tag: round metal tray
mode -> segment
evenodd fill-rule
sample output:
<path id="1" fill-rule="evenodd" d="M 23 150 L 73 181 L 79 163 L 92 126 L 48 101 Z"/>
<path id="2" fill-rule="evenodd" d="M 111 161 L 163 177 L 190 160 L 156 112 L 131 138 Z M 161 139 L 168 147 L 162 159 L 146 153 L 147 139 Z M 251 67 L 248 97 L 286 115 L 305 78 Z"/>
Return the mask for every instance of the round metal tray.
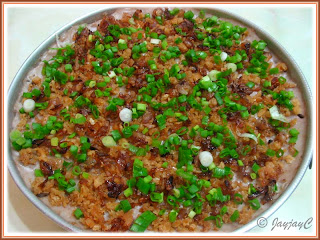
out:
<path id="1" fill-rule="evenodd" d="M 312 102 L 310 90 L 306 81 L 300 69 L 294 60 L 282 46 L 271 36 L 263 30 L 254 24 L 241 17 L 220 9 L 204 8 L 191 8 L 197 10 L 205 9 L 207 13 L 223 18 L 237 21 L 241 25 L 254 29 L 258 37 L 262 39 L 268 43 L 268 47 L 281 61 L 286 63 L 288 67 L 290 76 L 295 76 L 295 81 L 303 96 L 306 111 L 308 115 L 307 126 L 305 147 L 301 163 L 294 178 L 286 189 L 276 201 L 265 211 L 245 225 L 235 230 L 234 233 L 241 233 L 249 230 L 256 226 L 258 218 L 262 217 L 267 218 L 275 212 L 290 196 L 298 185 L 310 163 L 312 155 L 312 137 L 313 133 L 312 126 Z M 91 23 L 102 18 L 103 14 L 111 14 L 119 8 L 108 8 L 93 12 L 75 20 L 63 27 L 53 34 L 38 47 L 28 58 L 24 63 L 16 75 L 11 84 L 8 93 L 8 129 L 11 130 L 11 124 L 13 119 L 14 113 L 10 110 L 14 109 L 14 105 L 17 101 L 23 85 L 22 82 L 29 71 L 38 61 L 41 56 L 56 40 L 56 36 L 68 30 L 73 26 L 85 23 Z M 8 161 L 8 168 L 14 180 L 19 188 L 32 203 L 46 215 L 68 231 L 79 232 L 85 231 L 68 222 L 61 217 L 34 195 L 26 186 L 20 174 L 12 157 L 12 150 L 9 143 L 7 149 L 9 158 Z"/>

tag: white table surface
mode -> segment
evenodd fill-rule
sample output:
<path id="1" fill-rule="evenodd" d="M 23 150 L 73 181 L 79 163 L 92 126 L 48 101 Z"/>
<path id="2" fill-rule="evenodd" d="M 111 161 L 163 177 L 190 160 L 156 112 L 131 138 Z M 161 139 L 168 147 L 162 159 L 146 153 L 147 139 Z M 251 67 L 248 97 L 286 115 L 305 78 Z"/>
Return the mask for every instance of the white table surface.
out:
<path id="1" fill-rule="evenodd" d="M 44 8 L 39 9 L 31 8 L 21 8 L 13 7 L 8 10 L 8 57 L 9 64 L 8 73 L 9 78 L 4 81 L 11 82 L 15 74 L 26 59 L 38 45 L 54 32 L 69 22 L 85 14 L 100 8 L 96 5 L 88 5 L 81 8 L 70 8 L 66 11 L 64 7 Z M 229 5 L 225 9 L 244 17 L 266 30 L 282 44 L 298 63 L 309 83 L 310 88 L 315 85 L 312 79 L 312 50 L 311 46 L 312 40 L 312 14 L 311 9 L 283 8 L 259 8 L 255 7 L 247 8 L 236 8 Z M 8 228 L 8 232 L 12 234 L 19 232 L 57 232 L 64 231 L 62 228 L 45 216 L 34 206 L 28 200 L 19 190 L 9 174 L 8 181 L 9 187 L 8 198 L 9 202 L 8 207 L 8 216 L 7 220 Z M 314 190 L 314 185 L 312 179 L 312 170 L 307 170 L 306 174 L 301 182 L 290 198 L 285 202 L 283 206 L 268 219 L 269 223 L 266 228 L 255 227 L 249 233 L 256 233 L 269 232 L 271 228 L 271 222 L 276 218 L 283 221 L 304 221 L 313 215 L 313 201 L 310 193 Z M 289 231 L 309 231 L 313 228 L 306 230 L 298 230 L 293 228 Z M 281 232 L 286 233 L 284 229 L 275 229 Z"/>

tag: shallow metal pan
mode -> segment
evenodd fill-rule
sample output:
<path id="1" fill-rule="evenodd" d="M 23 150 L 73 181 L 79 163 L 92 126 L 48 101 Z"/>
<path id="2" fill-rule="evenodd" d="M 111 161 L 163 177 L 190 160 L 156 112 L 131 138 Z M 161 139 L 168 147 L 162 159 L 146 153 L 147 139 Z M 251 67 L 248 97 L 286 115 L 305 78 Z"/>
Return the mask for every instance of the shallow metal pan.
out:
<path id="1" fill-rule="evenodd" d="M 257 218 L 262 217 L 268 218 L 288 199 L 300 182 L 310 162 L 312 155 L 312 137 L 313 133 L 312 126 L 312 104 L 311 93 L 307 83 L 300 69 L 294 60 L 288 53 L 276 40 L 263 30 L 254 24 L 241 17 L 220 9 L 204 8 L 191 8 L 197 10 L 205 9 L 209 13 L 220 17 L 237 21 L 243 26 L 253 28 L 258 36 L 268 43 L 268 47 L 272 53 L 276 53 L 277 57 L 288 66 L 290 75 L 295 76 L 295 82 L 300 90 L 304 100 L 304 104 L 308 117 L 306 125 L 307 129 L 305 143 L 305 147 L 301 163 L 294 178 L 287 188 L 275 202 L 265 211 L 256 218 L 234 231 L 236 233 L 246 232 L 256 226 L 256 222 Z M 9 126 L 7 126 L 10 131 L 12 127 L 11 125 L 14 114 L 12 111 L 21 91 L 23 84 L 22 82 L 28 72 L 38 61 L 40 57 L 56 40 L 56 36 L 66 31 L 75 25 L 94 22 L 102 18 L 103 14 L 112 14 L 117 8 L 108 8 L 93 12 L 75 20 L 65 26 L 53 34 L 38 47 L 28 58 L 24 63 L 16 75 L 11 84 L 8 93 L 8 108 L 7 117 Z M 7 147 L 8 155 L 8 168 L 14 180 L 19 188 L 32 203 L 46 215 L 68 231 L 79 232 L 85 231 L 76 227 L 62 218 L 46 205 L 27 188 L 18 170 L 12 157 L 12 150 L 9 143 Z"/>

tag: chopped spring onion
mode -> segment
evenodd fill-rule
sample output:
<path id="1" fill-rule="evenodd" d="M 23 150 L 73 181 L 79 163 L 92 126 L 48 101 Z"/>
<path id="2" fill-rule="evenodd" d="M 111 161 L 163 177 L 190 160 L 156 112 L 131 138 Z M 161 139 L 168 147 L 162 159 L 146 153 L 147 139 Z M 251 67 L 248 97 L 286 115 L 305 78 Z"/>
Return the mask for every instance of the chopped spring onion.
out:
<path id="1" fill-rule="evenodd" d="M 256 179 L 257 176 L 256 173 L 250 173 L 250 176 L 252 180 Z"/>
<path id="2" fill-rule="evenodd" d="M 197 155 L 199 152 L 201 148 L 202 147 L 198 146 L 192 145 L 191 148 L 192 153 L 195 155 Z"/>
<path id="3" fill-rule="evenodd" d="M 234 222 L 239 218 L 239 214 L 240 215 L 238 210 L 235 210 L 231 216 L 230 219 L 233 223 Z"/>
<path id="4" fill-rule="evenodd" d="M 173 206 L 177 206 L 176 205 L 177 198 L 171 195 L 170 194 L 167 198 L 168 205 L 169 204 Z"/>
<path id="5" fill-rule="evenodd" d="M 208 168 L 210 171 L 214 169 L 216 166 L 214 163 L 211 163 L 208 167 Z"/>
<path id="6" fill-rule="evenodd" d="M 153 184 L 147 183 L 145 182 L 143 178 L 139 178 L 139 179 L 136 185 L 140 192 L 146 195 L 149 193 L 150 189 Z"/>
<path id="7" fill-rule="evenodd" d="M 81 174 L 81 168 L 78 166 L 74 166 L 72 172 L 73 175 L 77 176 Z"/>
<path id="8" fill-rule="evenodd" d="M 276 152 L 276 156 L 279 158 L 283 156 L 284 155 L 284 151 L 281 149 L 280 149 Z"/>
<path id="9" fill-rule="evenodd" d="M 86 121 L 86 117 L 81 114 L 77 113 L 75 117 L 76 118 L 71 118 L 71 122 L 75 123 L 76 124 L 84 124 Z"/>
<path id="10" fill-rule="evenodd" d="M 269 70 L 269 74 L 275 74 L 279 73 L 279 69 L 275 67 L 276 68 L 272 68 Z"/>
<path id="11" fill-rule="evenodd" d="M 162 203 L 163 201 L 164 193 L 162 192 L 163 193 L 152 192 L 150 195 L 150 197 L 151 201 L 159 203 Z"/>
<path id="12" fill-rule="evenodd" d="M 161 114 L 160 114 L 156 116 L 156 119 L 160 130 L 161 130 L 165 129 L 166 125 L 166 117 Z"/>
<path id="13" fill-rule="evenodd" d="M 221 216 L 219 215 L 215 215 L 217 216 L 210 216 L 204 219 L 205 221 L 214 220 L 216 222 L 216 226 L 219 228 L 221 228 L 223 224 L 223 221 Z"/>
<path id="14" fill-rule="evenodd" d="M 35 169 L 34 173 L 35 175 L 35 177 L 43 177 L 44 175 L 41 169 Z"/>
<path id="15" fill-rule="evenodd" d="M 77 208 L 74 212 L 74 216 L 78 219 L 82 218 L 83 216 L 84 218 L 84 215 L 80 208 Z"/>
<path id="16" fill-rule="evenodd" d="M 55 133 L 56 135 L 56 129 L 55 131 L 54 129 L 50 131 L 50 134 L 54 135 Z"/>
<path id="17" fill-rule="evenodd" d="M 193 12 L 189 10 L 190 11 L 185 12 L 184 14 L 184 18 L 189 19 L 187 20 L 192 20 L 193 16 L 194 18 L 194 13 Z"/>
<path id="18" fill-rule="evenodd" d="M 290 145 L 292 143 L 296 143 L 296 142 L 298 139 L 299 131 L 297 129 L 293 128 L 294 129 L 290 129 L 289 132 L 289 133 L 291 137 L 289 140 Z"/>
<path id="19" fill-rule="evenodd" d="M 190 185 L 190 187 L 188 189 L 188 191 L 192 194 L 194 194 L 200 190 L 195 184 L 194 184 Z"/>
<path id="20" fill-rule="evenodd" d="M 106 136 L 102 138 L 102 142 L 104 146 L 109 147 L 115 146 L 117 145 L 114 139 L 110 136 Z"/>
<path id="21" fill-rule="evenodd" d="M 142 103 L 138 103 L 137 106 L 137 110 L 145 112 L 147 107 L 147 105 Z"/>
<path id="22" fill-rule="evenodd" d="M 113 138 L 116 142 L 120 140 L 122 138 L 121 134 L 119 130 L 114 130 L 110 132 L 112 133 L 111 134 Z"/>
<path id="23" fill-rule="evenodd" d="M 174 196 L 177 198 L 179 198 L 181 193 L 180 194 L 180 190 L 175 188 L 174 187 L 173 192 Z"/>
<path id="24" fill-rule="evenodd" d="M 95 87 L 96 85 L 96 81 L 90 81 L 88 86 L 91 88 Z"/>
<path id="25" fill-rule="evenodd" d="M 162 165 L 163 168 L 167 168 L 168 166 L 168 162 L 164 162 Z"/>
<path id="26" fill-rule="evenodd" d="M 177 218 L 178 212 L 175 210 L 171 210 L 169 214 L 169 221 L 171 222 L 175 222 L 176 218 Z"/>
<path id="27" fill-rule="evenodd" d="M 148 183 L 152 181 L 152 177 L 149 175 L 145 177 L 144 180 L 145 183 Z"/>
<path id="28" fill-rule="evenodd" d="M 266 154 L 266 155 L 271 157 L 275 156 L 275 151 L 271 149 L 267 149 Z"/>
<path id="29" fill-rule="evenodd" d="M 296 129 L 294 128 L 289 130 L 289 134 L 293 137 L 298 136 L 299 135 L 299 131 Z"/>
<path id="30" fill-rule="evenodd" d="M 210 80 L 215 81 L 217 80 L 217 76 L 220 72 L 221 71 L 213 70 L 211 71 L 210 71 L 208 75 L 210 79 Z"/>
<path id="31" fill-rule="evenodd" d="M 250 184 L 248 190 L 248 194 L 250 195 L 258 191 L 257 190 L 253 185 L 254 184 Z"/>
<path id="32" fill-rule="evenodd" d="M 66 64 L 65 67 L 65 71 L 68 72 L 72 72 L 72 65 L 70 64 Z"/>
<path id="33" fill-rule="evenodd" d="M 133 177 L 147 176 L 148 174 L 148 173 L 147 169 L 143 167 L 143 162 L 141 160 L 137 159 L 135 159 L 133 166 Z"/>
<path id="34" fill-rule="evenodd" d="M 232 175 L 232 172 L 230 168 L 228 167 L 220 168 L 216 167 L 215 169 L 214 167 L 213 173 L 213 177 L 220 178 L 222 178 L 230 175 L 231 173 Z"/>
<path id="35" fill-rule="evenodd" d="M 255 83 L 251 82 L 247 82 L 246 85 L 247 86 L 250 88 L 253 88 L 255 85 Z"/>
<path id="36" fill-rule="evenodd" d="M 255 162 L 252 166 L 252 170 L 257 174 L 259 169 L 260 169 L 260 166 L 256 163 Z"/>
<path id="37" fill-rule="evenodd" d="M 208 193 L 210 194 L 206 195 L 206 197 L 209 202 L 211 206 L 215 205 L 217 201 L 224 202 L 229 201 L 230 199 L 230 195 L 223 195 L 221 188 L 213 188 Z"/>
<path id="38" fill-rule="evenodd" d="M 242 148 L 244 149 L 241 149 L 241 153 L 244 157 L 245 156 L 252 150 L 250 146 L 251 145 L 247 145 Z"/>
<path id="39" fill-rule="evenodd" d="M 239 166 L 244 166 L 244 162 L 243 164 L 242 160 L 239 160 L 237 161 Z"/>
<path id="40" fill-rule="evenodd" d="M 164 209 L 163 209 L 159 211 L 158 215 L 161 216 L 165 214 L 166 210 Z"/>
<path id="41" fill-rule="evenodd" d="M 142 132 L 142 134 L 146 134 L 149 130 L 148 128 L 144 128 Z"/>
<path id="42" fill-rule="evenodd" d="M 278 81 L 281 83 L 279 84 L 284 84 L 286 82 L 286 78 L 285 78 L 281 76 L 281 77 L 278 78 Z"/>
<path id="43" fill-rule="evenodd" d="M 183 135 L 188 132 L 188 128 L 186 127 L 180 127 L 182 128 L 178 129 L 176 133 L 178 134 L 176 135 Z"/>
<path id="44" fill-rule="evenodd" d="M 130 231 L 137 232 L 144 232 L 153 221 L 157 219 L 157 217 L 155 214 L 148 210 L 141 214 L 134 222 L 130 229 Z"/>
<path id="45" fill-rule="evenodd" d="M 177 175 L 190 182 L 195 182 L 197 179 L 197 177 L 188 172 L 185 172 L 183 169 L 179 168 L 181 169 L 177 169 L 176 172 Z"/>
<path id="46" fill-rule="evenodd" d="M 55 137 L 51 139 L 51 146 L 58 146 L 59 140 L 57 137 Z"/>
<path id="47" fill-rule="evenodd" d="M 26 139 L 22 137 L 20 138 L 19 138 L 14 142 L 17 144 L 21 146 L 25 144 L 26 143 Z"/>
<path id="48" fill-rule="evenodd" d="M 119 50 L 124 50 L 128 48 L 127 45 L 126 41 L 123 39 L 119 39 L 118 42 L 118 46 Z"/>
<path id="49" fill-rule="evenodd" d="M 174 9 L 169 11 L 169 12 L 171 15 L 175 15 L 179 13 L 180 9 L 176 8 L 174 8 Z"/>
<path id="50" fill-rule="evenodd" d="M 82 175 L 83 178 L 88 179 L 89 177 L 89 173 L 85 172 L 83 172 Z"/>
<path id="51" fill-rule="evenodd" d="M 243 202 L 243 197 L 240 193 L 236 193 L 235 195 L 234 193 L 234 202 L 239 205 L 240 204 L 244 203 Z"/>
<path id="52" fill-rule="evenodd" d="M 216 84 L 212 82 L 212 81 L 208 75 L 206 76 L 204 76 L 199 82 L 199 86 L 203 89 L 205 89 L 209 91 L 210 92 L 212 92 L 216 90 Z"/>
<path id="53" fill-rule="evenodd" d="M 223 206 L 220 210 L 220 214 L 221 216 L 227 213 L 228 211 L 228 210 L 227 206 Z"/>
<path id="54" fill-rule="evenodd" d="M 123 192 L 126 198 L 127 197 L 128 197 L 132 195 L 133 193 L 133 192 L 132 188 L 128 188 Z"/>
<path id="55" fill-rule="evenodd" d="M 260 204 L 259 200 L 255 198 L 256 199 L 248 200 L 248 202 L 249 202 L 252 209 L 254 210 L 258 210 L 260 208 Z"/>
<path id="56" fill-rule="evenodd" d="M 125 213 L 132 209 L 131 205 L 128 200 L 124 200 L 120 201 L 120 202 L 118 206 L 117 206 L 115 210 L 118 211 L 123 210 L 124 214 Z"/>
<path id="57" fill-rule="evenodd" d="M 192 209 L 192 211 L 190 211 L 188 215 L 189 217 L 189 218 L 193 219 L 196 214 L 196 211 L 195 213 Z"/>
<path id="58" fill-rule="evenodd" d="M 264 81 L 263 83 L 263 87 L 268 88 L 266 87 L 271 87 L 271 81 Z"/>
<path id="59" fill-rule="evenodd" d="M 22 137 L 22 133 L 18 130 L 12 130 L 10 133 L 10 139 L 13 143 L 14 142 L 20 138 Z"/>

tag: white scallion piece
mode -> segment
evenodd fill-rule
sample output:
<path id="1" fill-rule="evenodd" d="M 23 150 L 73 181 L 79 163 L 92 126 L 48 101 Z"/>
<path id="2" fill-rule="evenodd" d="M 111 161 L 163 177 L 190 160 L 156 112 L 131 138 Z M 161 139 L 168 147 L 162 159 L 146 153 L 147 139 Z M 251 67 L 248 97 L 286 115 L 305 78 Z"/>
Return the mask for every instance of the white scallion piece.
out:
<path id="1" fill-rule="evenodd" d="M 210 71 L 208 75 L 210 79 L 210 80 L 215 81 L 217 80 L 217 74 L 221 73 L 219 72 L 221 71 L 213 70 L 211 71 Z"/>
<path id="2" fill-rule="evenodd" d="M 232 72 L 234 72 L 238 69 L 237 68 L 236 64 L 232 63 L 227 63 L 226 66 L 227 68 L 232 70 Z"/>
<path id="3" fill-rule="evenodd" d="M 130 18 L 129 21 L 130 24 L 135 25 L 135 22 L 134 18 Z"/>
<path id="4" fill-rule="evenodd" d="M 25 100 L 23 104 L 23 108 L 25 112 L 32 112 L 35 108 L 35 101 L 32 99 L 28 99 L 26 100 Z"/>
<path id="5" fill-rule="evenodd" d="M 226 52 L 221 52 L 220 56 L 221 60 L 221 61 L 225 61 L 227 59 L 228 55 Z"/>
<path id="6" fill-rule="evenodd" d="M 121 121 L 124 122 L 131 122 L 132 120 L 132 112 L 131 110 L 127 108 L 124 108 L 120 111 L 119 116 Z"/>
<path id="7" fill-rule="evenodd" d="M 159 39 L 152 39 L 149 41 L 153 44 L 157 44 L 155 45 L 160 44 L 161 40 Z"/>
<path id="8" fill-rule="evenodd" d="M 115 146 L 117 145 L 113 138 L 110 136 L 106 136 L 101 139 L 103 140 L 101 140 L 104 146 L 109 147 Z"/>
<path id="9" fill-rule="evenodd" d="M 205 76 L 200 80 L 203 81 L 210 81 L 210 77 L 207 75 Z"/>
<path id="10" fill-rule="evenodd" d="M 205 167 L 209 167 L 213 162 L 213 157 L 211 153 L 207 151 L 202 151 L 199 155 L 200 163 Z"/>
<path id="11" fill-rule="evenodd" d="M 248 133 L 245 133 L 237 135 L 240 137 L 244 137 L 252 139 L 256 142 L 258 142 L 258 141 L 257 137 L 253 134 Z"/>
<path id="12" fill-rule="evenodd" d="M 289 121 L 284 115 L 280 114 L 276 105 L 274 106 L 269 109 L 272 120 L 273 119 L 288 123 Z"/>
<path id="13" fill-rule="evenodd" d="M 114 71 L 110 71 L 109 73 L 108 71 L 108 76 L 111 78 L 115 77 L 116 75 Z"/>

